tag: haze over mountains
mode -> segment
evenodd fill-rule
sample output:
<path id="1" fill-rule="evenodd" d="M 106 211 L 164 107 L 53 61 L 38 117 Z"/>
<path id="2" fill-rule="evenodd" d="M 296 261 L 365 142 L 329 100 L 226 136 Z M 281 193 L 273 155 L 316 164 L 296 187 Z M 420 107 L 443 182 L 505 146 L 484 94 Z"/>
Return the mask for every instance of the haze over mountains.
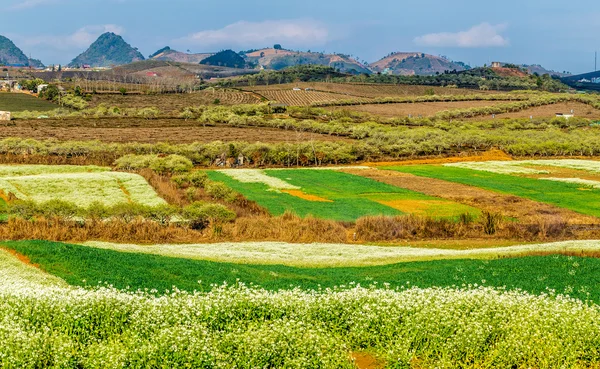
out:
<path id="1" fill-rule="evenodd" d="M 236 68 L 278 70 L 297 65 L 323 65 L 332 67 L 344 73 L 358 74 L 365 73 L 379 73 L 399 75 L 433 75 L 451 71 L 464 71 L 472 68 L 463 62 L 453 61 L 445 57 L 417 52 L 394 52 L 373 63 L 367 64 L 347 55 L 318 52 L 288 50 L 279 45 L 273 47 L 244 51 L 237 53 L 231 50 L 216 52 L 195 53 L 178 51 L 167 46 L 150 55 L 148 59 L 158 61 L 209 65 Z M 115 33 L 107 32 L 102 35 L 68 65 L 70 67 L 111 67 L 128 64 L 133 62 L 146 60 L 140 52 Z M 41 61 L 30 59 L 8 38 L 0 36 L 0 64 L 39 67 L 43 67 Z M 531 73 L 548 74 L 563 76 L 566 74 L 547 70 L 538 65 L 520 65 Z"/>

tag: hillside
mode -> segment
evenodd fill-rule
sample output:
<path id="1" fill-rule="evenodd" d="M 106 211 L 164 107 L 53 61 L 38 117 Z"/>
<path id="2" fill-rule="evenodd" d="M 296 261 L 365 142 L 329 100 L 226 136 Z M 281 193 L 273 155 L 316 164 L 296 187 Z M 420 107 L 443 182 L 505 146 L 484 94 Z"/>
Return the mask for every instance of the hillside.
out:
<path id="1" fill-rule="evenodd" d="M 198 53 L 196 54 L 180 52 L 172 49 L 168 46 L 164 47 L 148 57 L 152 60 L 164 61 L 177 62 L 197 64 L 203 60 L 215 54 L 212 53 Z"/>
<path id="2" fill-rule="evenodd" d="M 397 52 L 389 55 L 376 62 L 370 64 L 372 71 L 397 75 L 433 75 L 447 71 L 463 71 L 471 68 L 460 62 L 456 62 L 440 57 L 422 53 L 414 52 Z"/>
<path id="3" fill-rule="evenodd" d="M 530 74 L 536 74 L 541 75 L 548 74 L 552 76 L 562 77 L 566 77 L 572 75 L 569 73 L 553 71 L 555 70 L 549 70 L 538 64 L 528 65 L 523 64 L 522 67 L 526 68 Z"/>
<path id="4" fill-rule="evenodd" d="M 244 68 L 246 64 L 245 60 L 240 55 L 235 52 L 231 50 L 224 50 L 213 55 L 201 61 L 200 64 L 204 65 L 221 66 L 231 68 Z"/>
<path id="5" fill-rule="evenodd" d="M 33 59 L 29 59 L 11 40 L 5 37 L 0 35 L 0 65 L 17 65 L 37 67 L 43 67 L 44 65 L 38 60 Z"/>
<path id="6" fill-rule="evenodd" d="M 109 32 L 100 36 L 88 49 L 73 60 L 68 67 L 77 67 L 83 65 L 89 65 L 93 67 L 107 67 L 126 64 L 136 61 L 144 60 L 144 56 L 135 48 L 125 42 L 121 36 Z"/>
<path id="7" fill-rule="evenodd" d="M 363 73 L 372 73 L 368 68 L 348 56 L 340 54 L 330 54 L 311 52 L 303 52 L 271 48 L 260 49 L 245 54 L 246 61 L 251 64 L 255 64 L 266 69 L 279 70 L 292 66 L 305 65 L 322 65 L 332 67 L 344 73 L 352 73 L 356 74 Z"/>

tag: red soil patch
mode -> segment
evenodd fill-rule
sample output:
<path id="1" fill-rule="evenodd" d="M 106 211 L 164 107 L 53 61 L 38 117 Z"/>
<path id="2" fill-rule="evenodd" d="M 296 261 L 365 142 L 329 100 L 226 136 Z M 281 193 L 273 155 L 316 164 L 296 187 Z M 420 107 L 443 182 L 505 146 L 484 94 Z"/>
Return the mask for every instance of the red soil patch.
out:
<path id="1" fill-rule="evenodd" d="M 470 156 L 460 156 L 440 158 L 425 159 L 409 160 L 389 162 L 383 162 L 365 163 L 362 165 L 379 167 L 388 166 L 413 165 L 436 164 L 441 164 L 463 162 L 501 161 L 508 161 L 513 160 L 511 156 L 500 150 L 489 150 L 491 151 L 484 152 L 480 155 Z"/>
<path id="2" fill-rule="evenodd" d="M 12 249 L 4 247 L 0 247 L 0 249 L 5 251 L 16 257 L 18 260 L 27 265 L 40 269 L 40 265 L 32 263 L 30 259 L 26 256 Z"/>
<path id="3" fill-rule="evenodd" d="M 327 199 L 319 197 L 319 196 L 307 194 L 303 192 L 300 190 L 282 190 L 282 192 L 292 195 L 292 196 L 300 198 L 304 200 L 316 202 L 334 202 L 331 200 Z"/>

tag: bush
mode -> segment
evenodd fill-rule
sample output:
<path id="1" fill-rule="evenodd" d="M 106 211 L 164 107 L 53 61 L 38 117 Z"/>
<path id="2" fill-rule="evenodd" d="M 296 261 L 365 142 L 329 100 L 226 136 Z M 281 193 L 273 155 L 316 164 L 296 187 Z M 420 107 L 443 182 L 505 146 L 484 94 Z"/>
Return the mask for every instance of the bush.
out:
<path id="1" fill-rule="evenodd" d="M 206 193 L 214 199 L 217 200 L 224 200 L 230 202 L 234 202 L 237 196 L 237 193 L 222 182 L 216 182 L 208 181 L 205 186 Z"/>
<path id="2" fill-rule="evenodd" d="M 190 228 L 200 230 L 205 228 L 212 223 L 216 223 L 229 222 L 235 220 L 236 214 L 223 205 L 217 204 L 209 204 L 200 202 L 196 202 L 184 208 L 183 215 L 190 221 Z"/>

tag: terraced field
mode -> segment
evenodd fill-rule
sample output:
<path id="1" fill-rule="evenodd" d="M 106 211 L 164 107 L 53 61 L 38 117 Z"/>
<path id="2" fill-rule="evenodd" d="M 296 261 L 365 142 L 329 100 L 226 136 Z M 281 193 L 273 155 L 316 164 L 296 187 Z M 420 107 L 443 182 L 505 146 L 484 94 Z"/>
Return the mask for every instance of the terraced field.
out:
<path id="1" fill-rule="evenodd" d="M 241 92 L 237 90 L 225 89 L 210 89 L 192 93 L 180 94 L 139 95 L 101 94 L 95 95 L 90 105 L 93 107 L 103 104 L 111 107 L 113 106 L 125 108 L 135 108 L 156 107 L 162 112 L 179 112 L 186 107 L 204 105 L 213 105 L 218 99 L 218 104 L 228 105 L 245 104 L 252 104 L 260 102 L 260 97 L 249 92 Z"/>
<path id="2" fill-rule="evenodd" d="M 291 211 L 301 216 L 312 215 L 319 218 L 347 221 L 353 221 L 363 216 L 372 215 L 386 215 L 417 214 L 435 217 L 456 217 L 464 213 L 479 214 L 477 209 L 450 201 L 425 195 L 421 193 L 382 183 L 358 176 L 331 170 L 225 170 L 208 172 L 210 179 L 223 182 L 249 199 L 258 203 L 266 208 L 274 215 L 280 215 L 287 211 Z"/>
<path id="3" fill-rule="evenodd" d="M 348 99 L 348 95 L 328 92 L 314 91 L 304 91 L 306 90 L 295 91 L 291 88 L 288 90 L 277 89 L 273 90 L 260 90 L 259 93 L 269 100 L 287 104 L 293 106 L 309 106 L 315 103 L 332 102 Z M 370 98 L 355 97 L 351 97 L 358 102 L 368 102 Z"/>

